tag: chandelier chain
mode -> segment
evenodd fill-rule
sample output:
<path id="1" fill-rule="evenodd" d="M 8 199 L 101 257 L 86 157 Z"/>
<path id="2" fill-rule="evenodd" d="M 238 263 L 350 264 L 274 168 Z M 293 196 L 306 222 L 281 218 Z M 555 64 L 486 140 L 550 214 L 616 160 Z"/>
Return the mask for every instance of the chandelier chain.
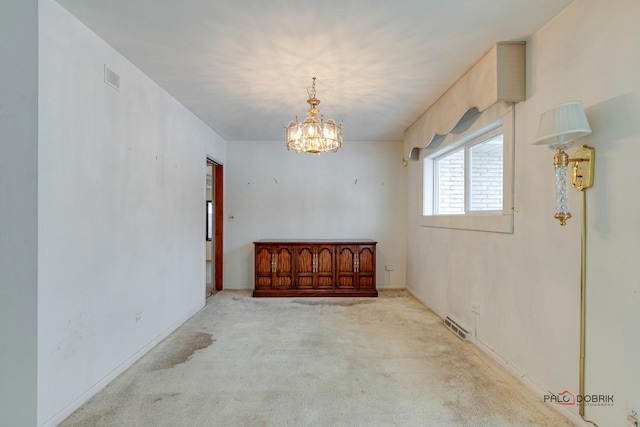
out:
<path id="1" fill-rule="evenodd" d="M 313 79 L 312 85 L 309 89 L 308 87 L 308 95 L 310 99 L 315 99 L 316 97 L 316 77 L 311 78 Z"/>

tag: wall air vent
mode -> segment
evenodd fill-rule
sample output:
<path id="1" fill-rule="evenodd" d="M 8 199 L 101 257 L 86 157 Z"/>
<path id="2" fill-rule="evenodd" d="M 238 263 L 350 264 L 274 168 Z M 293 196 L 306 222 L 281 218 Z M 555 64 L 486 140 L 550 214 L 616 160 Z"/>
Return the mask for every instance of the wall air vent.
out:
<path id="1" fill-rule="evenodd" d="M 117 73 L 112 70 L 105 64 L 104 69 L 104 79 L 105 83 L 114 88 L 118 90 L 120 90 L 120 77 Z"/>
<path id="2" fill-rule="evenodd" d="M 470 340 L 470 332 L 461 327 L 460 325 L 448 316 L 444 320 L 445 326 L 460 338 L 464 340 Z"/>

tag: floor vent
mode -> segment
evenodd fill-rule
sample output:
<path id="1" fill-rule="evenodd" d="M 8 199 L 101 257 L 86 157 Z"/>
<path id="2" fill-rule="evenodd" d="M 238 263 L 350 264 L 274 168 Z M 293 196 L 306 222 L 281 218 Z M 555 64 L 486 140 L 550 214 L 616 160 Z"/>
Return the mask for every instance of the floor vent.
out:
<path id="1" fill-rule="evenodd" d="M 444 321 L 445 326 L 449 329 L 460 338 L 464 340 L 469 340 L 470 338 L 470 332 L 461 327 L 458 323 L 453 320 L 448 316 L 447 316 Z"/>

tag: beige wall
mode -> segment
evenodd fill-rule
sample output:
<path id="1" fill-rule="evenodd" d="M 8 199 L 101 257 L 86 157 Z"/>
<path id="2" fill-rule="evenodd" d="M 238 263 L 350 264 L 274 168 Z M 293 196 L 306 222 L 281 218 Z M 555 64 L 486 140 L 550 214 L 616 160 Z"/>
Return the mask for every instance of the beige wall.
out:
<path id="1" fill-rule="evenodd" d="M 263 239 L 369 238 L 378 241 L 377 258 L 377 283 L 380 288 L 401 288 L 405 286 L 405 266 L 406 170 L 402 165 L 402 142 L 376 143 L 347 141 L 338 152 L 319 155 L 301 154 L 287 151 L 283 141 L 271 142 L 254 142 L 232 142 L 228 146 L 225 193 L 225 288 L 253 289 L 254 276 L 253 241 Z M 385 265 L 394 265 L 395 271 L 385 271 Z"/>
<path id="2" fill-rule="evenodd" d="M 132 64 L 53 0 L 39 0 L 39 93 L 38 182 L 38 301 L 47 302 L 38 305 L 38 425 L 55 425 L 202 307 L 205 300 L 205 231 L 204 210 L 206 162 L 207 156 L 224 164 L 226 149 L 224 140 Z M 120 91 L 115 90 L 102 81 L 105 63 L 120 75 Z"/>
<path id="3" fill-rule="evenodd" d="M 35 425 L 36 421 L 37 398 L 37 279 L 38 209 L 37 188 L 38 168 L 38 20 L 37 1 L 7 0 L 2 3 L 0 15 L 0 33 L 3 40 L 0 44 L 0 400 L 0 425 L 7 426 Z"/>
<path id="4" fill-rule="evenodd" d="M 524 375 L 523 379 L 539 391 L 578 391 L 579 308 L 580 294 L 580 218 L 578 193 L 572 188 L 570 205 L 574 218 L 562 229 L 553 217 L 554 207 L 552 151 L 530 144 L 537 133 L 538 112 L 564 101 L 583 100 L 594 133 L 578 142 L 596 147 L 596 184 L 587 193 L 588 262 L 587 279 L 587 393 L 614 395 L 614 406 L 586 407 L 587 416 L 599 425 L 625 425 L 627 409 L 640 409 L 640 338 L 640 324 L 638 320 L 640 264 L 638 260 L 640 232 L 637 220 L 640 210 L 639 197 L 633 197 L 637 159 L 640 155 L 640 88 L 640 26 L 640 3 L 635 0 L 598 1 L 578 0 L 534 35 L 527 44 L 527 100 L 516 105 L 515 194 L 515 231 L 513 235 L 420 227 L 418 221 L 421 205 L 421 164 L 411 162 L 408 180 L 408 255 L 407 284 L 409 289 L 441 316 L 452 315 L 473 332 L 478 343 Z M 471 303 L 480 305 L 480 315 L 471 312 Z"/>

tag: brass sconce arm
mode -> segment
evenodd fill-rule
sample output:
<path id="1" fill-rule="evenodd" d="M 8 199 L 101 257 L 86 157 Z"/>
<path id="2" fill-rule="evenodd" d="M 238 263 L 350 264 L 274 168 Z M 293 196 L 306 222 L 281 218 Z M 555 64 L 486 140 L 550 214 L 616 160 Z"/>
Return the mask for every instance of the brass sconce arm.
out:
<path id="1" fill-rule="evenodd" d="M 569 163 L 573 162 L 572 171 L 572 178 L 571 183 L 573 187 L 580 191 L 593 186 L 593 178 L 595 149 L 587 146 L 580 146 L 573 154 L 574 157 L 570 157 L 564 150 L 558 150 L 554 156 L 554 166 L 568 166 Z"/>
<path id="2" fill-rule="evenodd" d="M 572 162 L 571 186 L 580 191 L 593 186 L 594 164 L 595 151 L 592 147 L 582 146 L 575 151 L 571 157 L 563 150 L 559 148 L 554 157 L 554 165 L 556 172 L 556 205 L 557 209 L 554 217 L 559 220 L 562 226 L 566 225 L 566 221 L 573 216 L 568 212 L 567 197 L 568 197 L 567 190 L 568 185 L 567 174 L 568 165 Z"/>

